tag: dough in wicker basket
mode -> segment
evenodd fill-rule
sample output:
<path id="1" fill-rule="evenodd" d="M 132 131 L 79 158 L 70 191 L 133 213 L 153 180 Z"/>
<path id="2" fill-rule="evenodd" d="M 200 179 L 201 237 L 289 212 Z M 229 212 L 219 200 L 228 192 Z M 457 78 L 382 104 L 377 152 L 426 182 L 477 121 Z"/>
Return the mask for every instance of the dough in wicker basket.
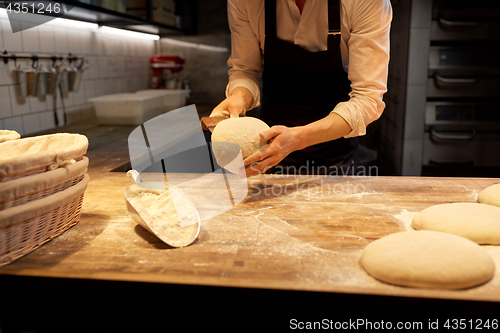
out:
<path id="1" fill-rule="evenodd" d="M 80 160 L 87 150 L 88 144 L 88 140 L 85 136 L 80 134 L 59 133 L 55 134 L 32 137 L 9 141 L 0 144 L 0 181 L 4 181 L 36 172 L 42 172 L 66 166 L 75 162 L 75 160 Z"/>
<path id="2" fill-rule="evenodd" d="M 0 130 L 0 143 L 1 143 L 12 140 L 16 140 L 20 138 L 20 134 L 18 132 L 11 130 Z"/>

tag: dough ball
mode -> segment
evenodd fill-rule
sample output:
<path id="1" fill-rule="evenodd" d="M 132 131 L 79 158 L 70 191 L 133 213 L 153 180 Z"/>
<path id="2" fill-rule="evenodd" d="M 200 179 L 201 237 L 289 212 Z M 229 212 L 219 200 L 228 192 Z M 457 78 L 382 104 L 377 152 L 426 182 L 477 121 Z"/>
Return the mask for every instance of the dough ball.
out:
<path id="1" fill-rule="evenodd" d="M 452 203 L 448 204 L 442 204 L 429 207 L 423 210 L 413 218 L 411 226 L 415 229 L 420 230 L 430 230 L 443 232 L 453 234 L 467 238 L 479 244 L 485 244 L 496 245 L 500 244 L 500 207 L 477 203 Z"/>
<path id="2" fill-rule="evenodd" d="M 478 198 L 478 202 L 481 203 L 492 205 L 500 207 L 500 184 L 496 184 L 488 187 L 479 193 Z"/>
<path id="3" fill-rule="evenodd" d="M 238 173 L 240 168 L 243 167 L 243 159 L 261 150 L 268 142 L 261 139 L 259 134 L 271 128 L 268 125 L 259 119 L 252 117 L 241 117 L 239 118 L 231 118 L 224 120 L 217 124 L 212 134 L 212 148 L 216 159 L 219 165 L 234 173 Z"/>
<path id="4" fill-rule="evenodd" d="M 494 261 L 488 253 L 477 244 L 469 240 L 455 235 L 432 231 L 409 231 L 392 234 L 368 244 L 363 251 L 360 261 L 361 266 L 373 277 L 387 283 L 411 287 L 451 289 L 463 289 L 479 285 L 488 281 L 493 277 L 495 269 Z"/>

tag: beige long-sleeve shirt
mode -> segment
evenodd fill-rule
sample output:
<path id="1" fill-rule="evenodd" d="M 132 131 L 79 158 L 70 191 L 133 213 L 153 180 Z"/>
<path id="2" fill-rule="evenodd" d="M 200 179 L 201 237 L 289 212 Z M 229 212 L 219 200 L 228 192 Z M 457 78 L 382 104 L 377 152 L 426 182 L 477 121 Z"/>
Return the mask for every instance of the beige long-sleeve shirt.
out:
<path id="1" fill-rule="evenodd" d="M 389 53 L 389 34 L 392 17 L 392 9 L 389 0 L 341 0 L 341 41 L 340 48 L 343 65 L 351 84 L 350 100 L 339 104 L 331 111 L 340 115 L 350 125 L 352 130 L 346 137 L 354 137 L 366 134 L 366 126 L 380 117 L 384 109 L 383 95 L 387 90 L 387 84 Z M 251 92 L 254 98 L 253 108 L 260 105 L 259 75 L 263 71 L 265 32 L 264 0 L 228 0 L 228 18 L 231 31 L 232 51 L 228 63 L 230 67 L 226 96 L 230 94 L 235 87 L 245 87 Z M 280 39 L 294 43 L 312 52 L 327 50 L 328 29 L 327 0 L 307 0 L 301 14 L 294 0 L 277 0 L 277 35 Z"/>

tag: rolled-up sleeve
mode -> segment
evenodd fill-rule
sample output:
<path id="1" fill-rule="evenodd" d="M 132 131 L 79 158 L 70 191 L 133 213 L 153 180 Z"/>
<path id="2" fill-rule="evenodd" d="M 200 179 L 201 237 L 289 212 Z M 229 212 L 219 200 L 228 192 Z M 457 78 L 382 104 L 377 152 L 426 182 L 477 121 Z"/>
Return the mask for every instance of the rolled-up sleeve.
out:
<path id="1" fill-rule="evenodd" d="M 345 138 L 365 135 L 367 126 L 380 117 L 385 107 L 383 96 L 387 89 L 387 84 L 390 43 L 389 35 L 392 16 L 392 10 L 389 0 L 378 0 L 374 1 L 357 1 L 352 11 L 342 17 L 349 22 L 350 31 L 341 34 L 348 37 L 345 41 L 348 54 L 348 77 L 351 82 L 351 91 L 349 101 L 339 103 L 332 112 L 339 114 L 350 125 L 352 130 Z"/>
<path id="2" fill-rule="evenodd" d="M 254 103 L 251 108 L 256 107 L 260 105 L 260 74 L 263 70 L 262 55 L 259 38 L 255 33 L 247 14 L 244 0 L 228 0 L 228 20 L 231 33 L 231 55 L 228 61 L 228 66 L 232 68 L 228 71 L 229 77 L 229 81 L 226 90 L 226 96 L 229 96 L 234 88 L 239 87 L 245 87 L 251 92 L 254 98 Z"/>

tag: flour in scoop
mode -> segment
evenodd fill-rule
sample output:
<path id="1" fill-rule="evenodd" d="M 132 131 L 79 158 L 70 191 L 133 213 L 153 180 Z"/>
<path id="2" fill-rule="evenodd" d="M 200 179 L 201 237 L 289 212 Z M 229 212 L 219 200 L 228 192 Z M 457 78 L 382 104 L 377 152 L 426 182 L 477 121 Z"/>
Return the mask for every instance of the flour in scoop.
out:
<path id="1" fill-rule="evenodd" d="M 175 246 L 184 246 L 189 244 L 196 238 L 199 228 L 199 216 L 195 207 L 183 193 L 176 187 L 170 185 L 170 190 L 146 190 L 129 199 L 130 203 L 137 211 L 147 224 L 159 238 L 165 241 L 170 245 Z"/>

